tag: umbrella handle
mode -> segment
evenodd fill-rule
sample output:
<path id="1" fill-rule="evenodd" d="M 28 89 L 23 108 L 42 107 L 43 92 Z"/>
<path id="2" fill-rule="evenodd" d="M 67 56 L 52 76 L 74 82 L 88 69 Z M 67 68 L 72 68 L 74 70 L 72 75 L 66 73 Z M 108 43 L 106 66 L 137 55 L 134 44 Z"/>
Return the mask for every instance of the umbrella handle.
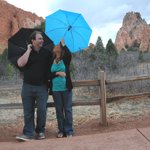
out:
<path id="1" fill-rule="evenodd" d="M 32 45 L 31 48 L 33 50 L 34 50 L 34 46 L 33 46 L 31 42 L 29 43 L 28 42 L 27 40 L 26 43 L 28 48 L 28 45 L 31 44 Z"/>
<path id="2" fill-rule="evenodd" d="M 68 31 L 69 31 L 73 28 L 71 27 L 73 26 L 69 25 L 67 30 L 64 35 L 63 39 L 64 39 Z"/>

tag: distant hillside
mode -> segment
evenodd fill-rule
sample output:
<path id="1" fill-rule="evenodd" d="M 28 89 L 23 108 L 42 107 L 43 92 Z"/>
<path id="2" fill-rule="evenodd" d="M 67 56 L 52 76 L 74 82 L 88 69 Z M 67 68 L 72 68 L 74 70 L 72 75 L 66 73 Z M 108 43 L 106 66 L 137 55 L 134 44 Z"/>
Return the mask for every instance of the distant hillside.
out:
<path id="1" fill-rule="evenodd" d="M 30 12 L 25 11 L 10 4 L 3 0 L 0 0 L 0 33 L 0 53 L 4 52 L 3 51 L 7 46 L 7 42 L 8 38 L 18 31 L 21 27 L 25 27 L 32 28 L 36 26 L 42 24 L 40 23 L 44 21 L 45 20 L 41 17 L 39 17 L 35 14 Z"/>
<path id="2" fill-rule="evenodd" d="M 142 19 L 141 14 L 137 12 L 130 12 L 126 14 L 123 20 L 122 26 L 118 32 L 116 38 L 115 43 L 116 47 L 119 51 L 123 49 L 126 50 L 129 48 L 134 47 L 140 48 L 138 49 L 141 51 L 149 51 L 150 53 L 150 27 L 144 19 Z"/>

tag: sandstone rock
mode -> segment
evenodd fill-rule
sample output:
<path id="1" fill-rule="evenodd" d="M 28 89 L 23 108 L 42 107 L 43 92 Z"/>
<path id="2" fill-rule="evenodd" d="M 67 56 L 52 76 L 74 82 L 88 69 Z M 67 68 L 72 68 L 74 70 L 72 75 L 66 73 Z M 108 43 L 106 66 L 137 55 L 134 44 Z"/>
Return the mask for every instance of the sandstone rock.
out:
<path id="1" fill-rule="evenodd" d="M 135 46 L 135 45 L 138 46 L 140 51 L 150 51 L 150 27 L 146 22 L 141 16 L 140 13 L 136 12 L 130 12 L 126 14 L 123 20 L 122 26 L 118 32 L 116 38 L 115 43 L 116 47 L 119 51 L 123 49 L 126 50 L 130 47 Z"/>
<path id="2" fill-rule="evenodd" d="M 3 51 L 7 46 L 7 42 L 8 38 L 17 32 L 21 27 L 34 28 L 36 26 L 42 24 L 40 23 L 44 21 L 45 20 L 41 17 L 39 17 L 35 14 L 30 12 L 25 11 L 14 6 L 10 4 L 3 0 L 0 0 L 0 21 L 1 25 L 0 30 L 0 53 L 4 52 Z"/>

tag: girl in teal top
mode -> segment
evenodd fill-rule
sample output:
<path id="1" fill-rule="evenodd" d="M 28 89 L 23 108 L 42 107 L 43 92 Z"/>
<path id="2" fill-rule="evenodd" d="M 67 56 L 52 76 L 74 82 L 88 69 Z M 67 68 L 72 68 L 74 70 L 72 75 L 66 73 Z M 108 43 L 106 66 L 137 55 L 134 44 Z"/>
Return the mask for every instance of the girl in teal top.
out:
<path id="1" fill-rule="evenodd" d="M 70 67 L 71 57 L 71 53 L 68 48 L 64 45 L 64 40 L 62 40 L 59 45 L 56 45 L 53 50 L 53 54 L 54 56 L 52 60 L 50 62 L 50 72 L 49 76 L 50 82 L 50 93 L 52 94 L 56 110 L 56 114 L 58 126 L 58 133 L 57 137 L 60 138 L 65 137 L 63 136 L 71 137 L 73 134 L 73 125 L 72 106 L 72 88 L 73 88 L 70 75 Z"/>
<path id="2" fill-rule="evenodd" d="M 52 87 L 52 91 L 66 91 L 67 90 L 66 85 L 66 78 L 62 76 L 58 76 L 52 79 L 52 81 L 53 86 Z M 65 70 L 66 68 L 64 64 L 63 60 L 61 60 L 57 63 L 53 62 L 55 63 L 53 63 L 51 68 L 51 72 L 67 72 Z"/>

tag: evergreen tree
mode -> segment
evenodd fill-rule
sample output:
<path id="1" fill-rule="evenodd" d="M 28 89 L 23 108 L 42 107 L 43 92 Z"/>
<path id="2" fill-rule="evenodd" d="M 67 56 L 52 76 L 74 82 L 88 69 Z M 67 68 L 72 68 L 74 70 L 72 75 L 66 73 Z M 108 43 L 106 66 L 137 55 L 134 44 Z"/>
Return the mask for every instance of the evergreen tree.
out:
<path id="1" fill-rule="evenodd" d="M 41 25 L 36 26 L 35 29 L 42 29 L 40 30 L 45 31 L 45 22 L 42 22 Z"/>
<path id="2" fill-rule="evenodd" d="M 95 50 L 100 52 L 103 53 L 104 53 L 104 48 L 102 40 L 100 36 L 99 35 L 96 43 Z"/>
<path id="3" fill-rule="evenodd" d="M 8 49 L 5 49 L 1 55 L 0 56 L 0 76 L 6 76 L 4 75 L 9 76 L 13 76 L 14 72 L 15 74 L 15 69 L 10 63 L 10 61 L 9 63 L 7 56 L 8 58 Z"/>
<path id="4" fill-rule="evenodd" d="M 6 48 L 1 55 L 1 60 L 2 62 L 7 63 L 8 61 L 7 57 L 8 55 L 8 49 Z"/>
<path id="5" fill-rule="evenodd" d="M 107 44 L 106 47 L 106 51 L 107 63 L 108 67 L 112 68 L 113 69 L 117 68 L 116 67 L 116 62 L 118 54 L 115 46 L 111 39 L 109 39 Z"/>
<path id="6" fill-rule="evenodd" d="M 113 56 L 117 57 L 118 55 L 116 48 L 111 39 L 109 39 L 107 44 L 106 47 L 106 52 L 107 56 Z"/>

